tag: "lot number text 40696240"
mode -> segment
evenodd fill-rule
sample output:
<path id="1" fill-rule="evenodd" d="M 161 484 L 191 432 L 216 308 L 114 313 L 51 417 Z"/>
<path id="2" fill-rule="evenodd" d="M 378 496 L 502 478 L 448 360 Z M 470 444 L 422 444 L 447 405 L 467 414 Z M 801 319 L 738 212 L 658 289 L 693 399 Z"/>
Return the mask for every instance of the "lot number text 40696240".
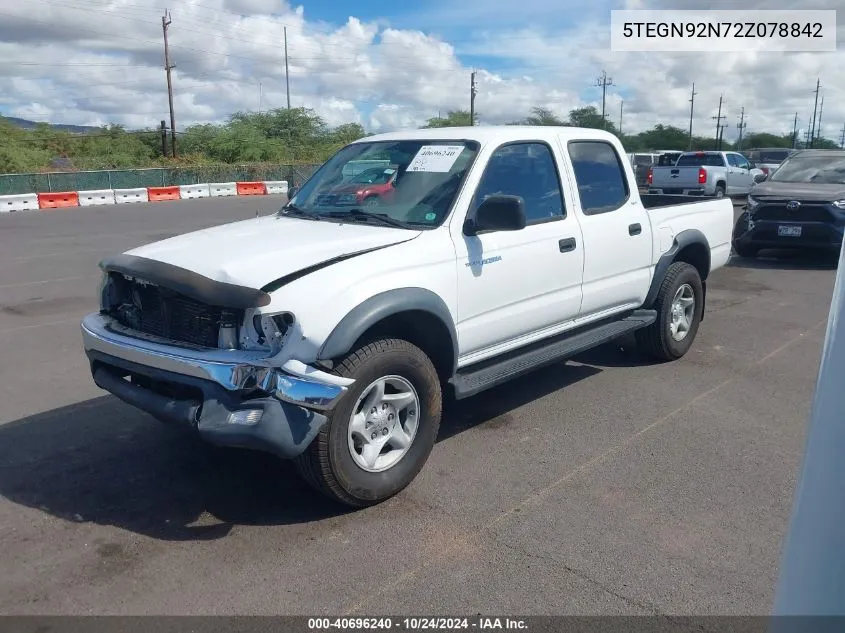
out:
<path id="1" fill-rule="evenodd" d="M 308 629 L 312 631 L 337 629 L 344 630 L 397 630 L 408 631 L 441 630 L 519 630 L 527 631 L 528 627 L 524 620 L 511 618 L 485 617 L 466 618 L 428 617 L 384 618 L 369 618 L 358 617 L 354 618 L 308 618 Z"/>

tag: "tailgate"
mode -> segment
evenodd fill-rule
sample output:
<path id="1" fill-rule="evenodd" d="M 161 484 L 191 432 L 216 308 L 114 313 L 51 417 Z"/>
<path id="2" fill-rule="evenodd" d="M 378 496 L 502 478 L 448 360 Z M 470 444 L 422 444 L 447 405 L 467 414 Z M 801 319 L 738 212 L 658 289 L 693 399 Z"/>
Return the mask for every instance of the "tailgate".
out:
<path id="1" fill-rule="evenodd" d="M 699 170 L 699 166 L 687 166 L 683 167 L 660 167 L 653 170 L 652 186 L 658 188 L 664 187 L 679 188 L 697 188 L 700 186 L 698 178 Z"/>

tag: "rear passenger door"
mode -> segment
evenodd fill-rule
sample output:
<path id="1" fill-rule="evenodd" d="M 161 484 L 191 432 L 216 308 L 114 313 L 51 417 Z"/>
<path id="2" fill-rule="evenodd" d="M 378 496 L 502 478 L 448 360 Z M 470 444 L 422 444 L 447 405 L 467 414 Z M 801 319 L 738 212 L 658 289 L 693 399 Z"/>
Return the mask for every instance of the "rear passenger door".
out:
<path id="1" fill-rule="evenodd" d="M 742 195 L 748 193 L 753 183 L 753 176 L 749 162 L 741 155 L 737 153 L 729 153 L 727 156 L 729 165 L 728 170 L 729 171 L 727 193 L 729 195 Z"/>
<path id="2" fill-rule="evenodd" d="M 568 211 L 567 198 L 572 195 L 562 189 L 559 173 L 562 167 L 550 145 L 540 141 L 505 143 L 493 150 L 481 175 L 465 216 L 457 218 L 451 228 L 457 256 L 458 333 L 460 348 L 460 365 L 476 361 L 517 347 L 560 331 L 577 317 L 580 309 L 583 250 L 577 219 Z M 495 194 L 516 195 L 524 199 L 527 219 L 525 228 L 515 231 L 492 231 L 470 236 L 463 234 L 463 224 L 486 198 Z"/>
<path id="3" fill-rule="evenodd" d="M 627 309 L 640 307 L 645 300 L 651 280 L 652 240 L 650 219 L 637 194 L 631 188 L 633 177 L 612 143 L 602 140 L 563 140 L 572 175 L 569 179 L 578 203 L 577 211 L 583 237 L 584 261 L 583 293 L 581 318 L 597 318 Z"/>

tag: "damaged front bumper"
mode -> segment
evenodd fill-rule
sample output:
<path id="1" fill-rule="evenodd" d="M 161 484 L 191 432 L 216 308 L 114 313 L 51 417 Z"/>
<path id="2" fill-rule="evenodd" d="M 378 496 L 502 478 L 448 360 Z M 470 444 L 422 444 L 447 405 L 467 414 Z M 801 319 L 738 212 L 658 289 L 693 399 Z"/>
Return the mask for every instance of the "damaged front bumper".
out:
<path id="1" fill-rule="evenodd" d="M 165 422 L 194 429 L 205 439 L 217 445 L 259 449 L 287 458 L 295 457 L 305 449 L 326 421 L 326 413 L 334 407 L 352 381 L 317 370 L 292 360 L 281 367 L 270 366 L 261 352 L 176 346 L 162 339 L 129 330 L 104 314 L 94 313 L 83 318 L 81 326 L 85 350 L 95 383 L 119 398 Z"/>

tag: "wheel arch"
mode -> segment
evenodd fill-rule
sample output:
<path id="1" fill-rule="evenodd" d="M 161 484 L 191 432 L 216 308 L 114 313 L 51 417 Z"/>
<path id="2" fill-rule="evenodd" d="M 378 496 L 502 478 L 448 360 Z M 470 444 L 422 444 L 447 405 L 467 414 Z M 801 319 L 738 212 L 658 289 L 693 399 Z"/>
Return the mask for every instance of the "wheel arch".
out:
<path id="1" fill-rule="evenodd" d="M 655 267 L 655 271 L 644 304 L 647 308 L 653 304 L 669 268 L 674 262 L 685 262 L 696 268 L 702 281 L 703 291 L 706 297 L 706 283 L 711 267 L 711 251 L 706 237 L 699 229 L 687 229 L 677 234 L 670 249 L 661 255 Z"/>
<path id="2" fill-rule="evenodd" d="M 389 290 L 372 296 L 354 308 L 342 318 L 323 343 L 317 355 L 318 361 L 333 361 L 348 353 L 366 340 L 385 337 L 401 338 L 421 348 L 432 361 L 442 381 L 446 381 L 454 374 L 457 364 L 458 353 L 457 334 L 453 318 L 443 299 L 433 292 L 423 288 L 414 287 Z"/>

